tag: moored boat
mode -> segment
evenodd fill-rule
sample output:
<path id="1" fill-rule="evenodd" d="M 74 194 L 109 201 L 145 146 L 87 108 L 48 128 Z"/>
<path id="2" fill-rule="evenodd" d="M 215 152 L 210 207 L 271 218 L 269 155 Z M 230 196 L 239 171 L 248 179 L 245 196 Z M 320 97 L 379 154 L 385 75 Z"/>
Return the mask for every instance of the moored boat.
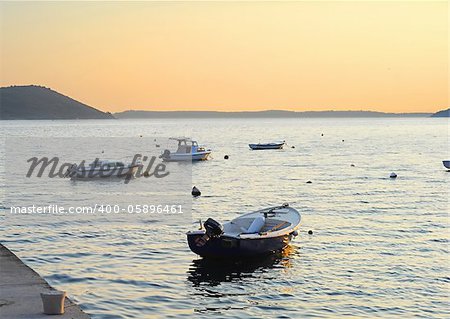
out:
<path id="1" fill-rule="evenodd" d="M 271 207 L 242 215 L 222 225 L 216 221 L 210 218 L 202 225 L 202 229 L 188 232 L 187 238 L 190 249 L 195 253 L 203 257 L 222 258 L 241 258 L 252 257 L 271 254 L 283 250 L 298 233 L 298 228 L 301 220 L 301 216 L 299 212 L 287 204 L 281 206 Z"/>
<path id="2" fill-rule="evenodd" d="M 81 165 L 79 166 L 75 164 L 66 172 L 66 177 L 70 177 L 72 179 L 98 178 L 119 177 L 126 177 L 133 176 L 142 165 L 141 163 L 129 164 L 124 163 L 120 161 L 96 160 L 87 166 Z"/>
<path id="3" fill-rule="evenodd" d="M 207 160 L 211 153 L 211 149 L 205 149 L 204 147 L 200 147 L 197 142 L 188 138 L 170 138 L 170 140 L 174 140 L 178 142 L 178 146 L 176 152 L 171 152 L 170 150 L 166 149 L 160 157 L 162 160 L 167 162 L 172 161 L 200 161 Z"/>
<path id="4" fill-rule="evenodd" d="M 280 141 L 282 142 L 263 143 L 253 144 L 249 144 L 249 147 L 253 150 L 263 150 L 278 149 L 282 149 L 285 144 L 285 141 Z"/>

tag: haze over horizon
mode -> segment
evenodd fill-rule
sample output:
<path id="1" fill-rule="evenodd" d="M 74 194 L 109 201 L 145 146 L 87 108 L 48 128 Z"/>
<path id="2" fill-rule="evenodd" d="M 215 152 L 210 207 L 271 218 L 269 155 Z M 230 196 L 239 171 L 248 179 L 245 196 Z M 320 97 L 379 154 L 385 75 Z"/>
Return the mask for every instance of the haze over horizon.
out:
<path id="1" fill-rule="evenodd" d="M 0 86 L 35 84 L 43 85 L 103 111 L 118 112 L 132 109 L 162 111 L 188 110 L 207 111 L 257 111 L 264 110 L 325 111 L 367 110 L 394 113 L 435 112 L 448 107 L 448 2 L 147 2 L 52 2 L 1 2 L 0 6 L 1 28 Z"/>

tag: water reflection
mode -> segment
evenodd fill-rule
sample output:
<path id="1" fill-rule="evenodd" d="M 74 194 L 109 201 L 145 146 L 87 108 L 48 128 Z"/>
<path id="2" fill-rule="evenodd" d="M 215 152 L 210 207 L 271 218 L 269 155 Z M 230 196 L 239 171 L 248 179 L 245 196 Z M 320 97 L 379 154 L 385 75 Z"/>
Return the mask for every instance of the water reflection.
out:
<path id="1" fill-rule="evenodd" d="M 189 268 L 187 279 L 191 282 L 193 287 L 199 287 L 202 285 L 217 286 L 224 282 L 237 282 L 253 278 L 258 278 L 260 274 L 274 268 L 291 268 L 292 257 L 296 254 L 296 250 L 293 246 L 289 246 L 281 252 L 272 255 L 249 259 L 231 260 L 223 260 L 202 258 L 193 260 Z"/>

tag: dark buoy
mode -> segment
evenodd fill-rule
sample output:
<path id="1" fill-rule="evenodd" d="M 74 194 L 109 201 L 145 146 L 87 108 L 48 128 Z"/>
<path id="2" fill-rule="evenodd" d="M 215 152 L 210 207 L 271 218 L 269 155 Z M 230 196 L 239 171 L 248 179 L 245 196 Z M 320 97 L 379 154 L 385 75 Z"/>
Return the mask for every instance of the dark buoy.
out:
<path id="1" fill-rule="evenodd" d="M 156 144 L 156 147 L 159 148 L 161 146 L 158 144 Z"/>
<path id="2" fill-rule="evenodd" d="M 201 195 L 201 193 L 199 189 L 195 186 L 194 186 L 191 193 L 193 195 L 191 196 L 197 197 Z"/>
<path id="3" fill-rule="evenodd" d="M 308 181 L 305 183 L 310 184 L 312 183 L 312 181 Z"/>
<path id="4" fill-rule="evenodd" d="M 309 235 L 312 235 L 313 233 L 312 229 L 311 231 L 310 229 L 308 232 Z"/>
<path id="5" fill-rule="evenodd" d="M 104 151 L 103 149 L 101 153 L 102 153 L 103 155 Z"/>
<path id="6" fill-rule="evenodd" d="M 144 136 L 140 135 L 141 138 Z"/>
<path id="7" fill-rule="evenodd" d="M 324 136 L 323 132 L 321 135 L 322 136 Z"/>
<path id="8" fill-rule="evenodd" d="M 229 157 L 230 156 L 226 155 L 225 154 L 224 159 L 229 159 Z"/>
<path id="9" fill-rule="evenodd" d="M 394 178 L 393 179 L 397 178 L 397 174 L 394 172 L 393 171 L 390 175 L 390 178 Z"/>
<path id="10" fill-rule="evenodd" d="M 341 141 L 344 142 L 344 139 Z"/>
<path id="11" fill-rule="evenodd" d="M 355 167 L 355 165 L 353 164 L 349 165 L 352 167 Z"/>
<path id="12" fill-rule="evenodd" d="M 292 149 L 296 148 L 294 147 L 296 146 L 291 146 Z"/>

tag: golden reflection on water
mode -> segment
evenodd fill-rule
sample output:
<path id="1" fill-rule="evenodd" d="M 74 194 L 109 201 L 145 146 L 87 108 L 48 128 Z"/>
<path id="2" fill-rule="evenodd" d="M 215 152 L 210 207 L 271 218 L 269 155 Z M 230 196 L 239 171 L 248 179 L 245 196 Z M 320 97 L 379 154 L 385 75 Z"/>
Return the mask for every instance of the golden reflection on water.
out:
<path id="1" fill-rule="evenodd" d="M 194 287 L 198 287 L 204 284 L 213 286 L 218 285 L 223 282 L 240 281 L 246 280 L 246 278 L 257 278 L 259 274 L 274 268 L 280 268 L 284 270 L 292 267 L 292 259 L 296 254 L 297 250 L 293 245 L 288 245 L 285 249 L 280 252 L 273 255 L 264 256 L 250 259 L 238 260 L 230 260 L 214 259 L 200 258 L 192 261 L 188 271 L 188 279 Z"/>

